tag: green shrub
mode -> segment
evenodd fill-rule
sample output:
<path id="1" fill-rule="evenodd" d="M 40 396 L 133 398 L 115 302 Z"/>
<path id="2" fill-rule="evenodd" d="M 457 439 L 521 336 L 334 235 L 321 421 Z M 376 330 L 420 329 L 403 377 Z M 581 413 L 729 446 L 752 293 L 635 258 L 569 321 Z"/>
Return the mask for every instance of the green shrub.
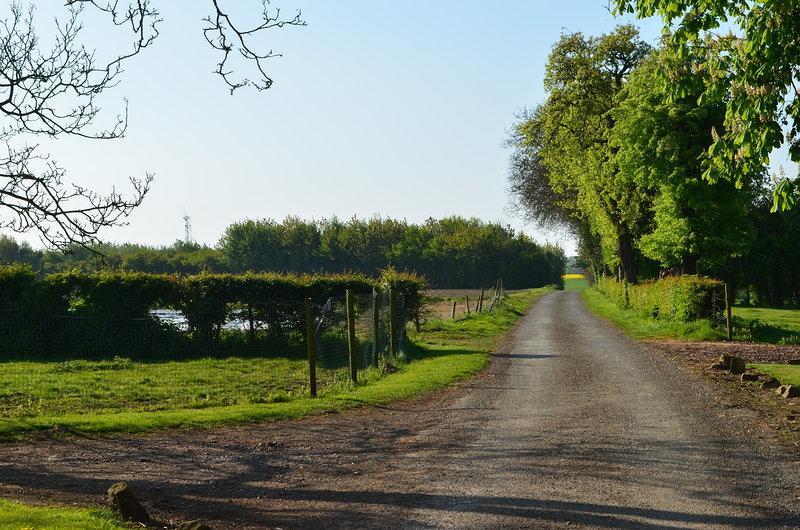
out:
<path id="1" fill-rule="evenodd" d="M 157 307 L 174 307 L 179 299 L 180 289 L 180 278 L 175 275 L 153 274 L 119 271 L 107 271 L 88 274 L 76 271 L 72 271 L 45 276 L 43 283 L 50 292 L 66 301 L 73 312 L 86 316 L 121 319 L 130 318 L 147 318 L 150 310 Z"/>
<path id="2" fill-rule="evenodd" d="M 618 307 L 632 310 L 641 315 L 657 319 L 680 322 L 687 322 L 703 319 L 712 319 L 714 310 L 719 309 L 720 303 L 715 304 L 714 298 L 721 299 L 725 284 L 715 279 L 690 275 L 685 275 L 627 285 L 627 295 L 625 283 L 618 282 L 612 278 L 598 278 L 597 288 L 602 294 L 616 303 Z"/>
<path id="3" fill-rule="evenodd" d="M 402 315 L 399 315 L 406 321 L 413 321 L 418 322 L 424 305 L 423 301 L 424 297 L 423 292 L 427 285 L 426 280 L 421 276 L 411 273 L 399 272 L 390 267 L 382 271 L 379 283 L 380 287 L 384 292 L 393 289 L 400 295 L 402 306 Z"/>
<path id="4" fill-rule="evenodd" d="M 420 316 L 424 280 L 414 275 L 388 270 L 377 281 L 358 274 L 312 275 L 257 274 L 251 273 L 239 275 L 205 273 L 186 276 L 110 271 L 89 274 L 74 270 L 38 278 L 30 269 L 19 267 L 4 267 L 0 272 L 0 353 L 16 355 L 82 356 L 95 351 L 104 356 L 139 357 L 143 355 L 193 355 L 234 350 L 239 353 L 256 352 L 292 352 L 301 350 L 305 329 L 304 299 L 308 297 L 320 305 L 333 296 L 342 298 L 347 289 L 361 295 L 370 293 L 376 288 L 394 288 L 400 294 L 403 324 Z M 188 333 L 151 315 L 151 311 L 158 308 L 179 309 L 187 321 Z M 267 323 L 262 331 L 244 334 L 237 330 L 223 330 L 223 325 L 233 317 L 246 321 Z"/>

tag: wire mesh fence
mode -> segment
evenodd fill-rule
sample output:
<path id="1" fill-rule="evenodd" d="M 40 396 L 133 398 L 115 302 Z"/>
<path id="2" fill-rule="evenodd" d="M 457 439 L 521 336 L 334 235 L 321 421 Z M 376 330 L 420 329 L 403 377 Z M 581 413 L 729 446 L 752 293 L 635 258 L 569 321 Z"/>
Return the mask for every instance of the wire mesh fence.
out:
<path id="1" fill-rule="evenodd" d="M 0 420 L 81 412 L 151 411 L 279 402 L 311 393 L 307 309 L 305 300 L 263 301 L 232 305 L 213 311 L 186 313 L 168 308 L 154 308 L 145 318 L 126 318 L 83 311 L 79 307 L 65 315 L 18 313 L 0 322 Z M 383 360 L 402 355 L 409 317 L 401 294 L 378 293 L 353 295 L 353 315 L 349 321 L 345 294 L 310 302 L 315 375 L 320 392 L 350 384 L 350 351 L 354 352 L 356 371 L 375 368 Z M 355 342 L 351 345 L 349 330 L 352 325 Z"/>

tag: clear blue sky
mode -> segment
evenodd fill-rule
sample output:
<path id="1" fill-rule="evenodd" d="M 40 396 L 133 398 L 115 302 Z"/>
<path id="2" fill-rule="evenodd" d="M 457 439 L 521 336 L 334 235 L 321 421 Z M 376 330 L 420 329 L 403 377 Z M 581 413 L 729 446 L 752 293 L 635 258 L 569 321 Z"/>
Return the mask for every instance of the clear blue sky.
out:
<path id="1" fill-rule="evenodd" d="M 126 96 L 130 103 L 130 125 L 126 139 L 110 142 L 60 140 L 47 147 L 75 181 L 100 190 L 123 189 L 127 177 L 153 172 L 157 178 L 143 206 L 130 217 L 130 226 L 105 232 L 105 239 L 167 245 L 182 236 L 184 208 L 192 216 L 196 241 L 215 243 L 228 223 L 247 218 L 282 218 L 287 215 L 314 218 L 383 215 L 416 221 L 455 214 L 508 223 L 543 241 L 558 241 L 572 254 L 575 244 L 564 234 L 542 232 L 509 214 L 506 187 L 507 152 L 501 144 L 517 110 L 543 100 L 542 78 L 549 49 L 563 31 L 606 32 L 624 21 L 609 14 L 606 0 L 522 1 L 493 2 L 429 0 L 396 1 L 382 0 L 272 0 L 287 13 L 301 7 L 309 27 L 285 29 L 268 34 L 265 43 L 286 54 L 269 65 L 276 84 L 270 91 L 259 93 L 245 89 L 230 97 L 219 79 L 211 74 L 216 58 L 203 41 L 200 28 L 210 0 L 155 0 L 165 20 L 159 42 L 128 65 L 123 82 L 104 100 L 110 120 Z M 644 38 L 655 43 L 660 26 L 653 21 L 640 24 Z M 246 2 L 235 0 L 237 9 L 244 14 Z M 260 2 L 249 0 L 256 16 Z M 122 40 L 108 40 L 106 45 L 123 44 Z"/>

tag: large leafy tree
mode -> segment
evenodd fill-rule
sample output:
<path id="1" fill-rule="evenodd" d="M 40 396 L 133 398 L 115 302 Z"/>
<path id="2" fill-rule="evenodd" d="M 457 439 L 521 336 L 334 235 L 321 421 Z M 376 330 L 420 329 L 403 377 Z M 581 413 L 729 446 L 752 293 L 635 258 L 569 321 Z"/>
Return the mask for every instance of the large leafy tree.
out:
<path id="1" fill-rule="evenodd" d="M 648 197 L 630 181 L 628 175 L 619 172 L 614 163 L 615 148 L 609 143 L 609 135 L 614 126 L 614 118 L 610 111 L 614 108 L 616 99 L 633 69 L 650 51 L 650 47 L 639 38 L 637 28 L 625 24 L 606 36 L 588 37 L 580 33 L 564 34 L 554 46 L 548 60 L 545 81 L 548 99 L 529 119 L 518 126 L 518 131 L 535 152 L 547 175 L 558 206 L 579 224 L 584 223 L 599 239 L 605 261 L 618 267 L 622 275 L 631 282 L 636 280 L 635 244 L 641 219 L 648 211 Z"/>
<path id="2" fill-rule="evenodd" d="M 649 190 L 654 196 L 654 219 L 649 231 L 640 237 L 639 246 L 645 255 L 659 262 L 662 266 L 679 268 L 685 273 L 696 273 L 698 262 L 702 259 L 708 266 L 714 266 L 732 256 L 741 255 L 753 240 L 754 230 L 749 220 L 748 211 L 758 191 L 759 178 L 744 179 L 740 190 L 730 180 L 720 180 L 712 184 L 703 180 L 702 175 L 709 162 L 707 150 L 711 142 L 708 130 L 721 127 L 725 111 L 724 103 L 705 98 L 699 103 L 696 95 L 690 94 L 680 98 L 670 97 L 657 74 L 666 68 L 667 55 L 662 50 L 645 61 L 632 73 L 619 97 L 619 105 L 611 112 L 616 124 L 611 132 L 611 141 L 616 151 L 615 161 L 620 173 L 638 187 Z"/>
<path id="3" fill-rule="evenodd" d="M 675 57 L 680 58 L 693 54 L 704 57 L 687 71 L 686 66 L 666 71 L 673 93 L 680 98 L 701 78 L 704 82 L 700 100 L 726 101 L 725 117 L 722 127 L 709 130 L 712 140 L 709 149 L 711 160 L 703 175 L 710 182 L 727 179 L 744 186 L 749 175 L 761 173 L 776 148 L 786 144 L 792 161 L 800 163 L 800 38 L 800 3 L 795 1 L 749 0 L 613 0 L 618 12 L 631 12 L 641 17 L 656 15 L 662 17 L 668 34 L 667 45 Z M 797 179 L 784 179 L 776 186 L 773 209 L 789 209 L 796 203 L 799 189 Z"/>

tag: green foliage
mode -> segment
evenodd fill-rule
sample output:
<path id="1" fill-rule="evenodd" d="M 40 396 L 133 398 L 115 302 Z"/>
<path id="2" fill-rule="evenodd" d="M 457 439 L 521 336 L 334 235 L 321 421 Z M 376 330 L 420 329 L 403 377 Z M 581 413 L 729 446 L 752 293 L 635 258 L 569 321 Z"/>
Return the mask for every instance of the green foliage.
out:
<path id="1" fill-rule="evenodd" d="M 106 271 L 87 274 L 75 271 L 50 275 L 42 279 L 45 288 L 71 301 L 71 310 L 78 314 L 88 316 L 101 316 L 109 318 L 143 318 L 147 316 L 150 309 L 157 307 L 173 307 L 180 298 L 181 280 L 176 276 L 122 271 L 118 272 Z"/>
<path id="2" fill-rule="evenodd" d="M 40 269 L 42 265 L 42 253 L 36 251 L 26 242 L 18 242 L 12 238 L 4 234 L 0 234 L 0 265 L 23 264 L 29 265 L 36 270 Z"/>
<path id="3" fill-rule="evenodd" d="M 508 288 L 536 287 L 556 283 L 563 272 L 564 255 L 560 247 L 540 244 L 506 226 L 456 216 L 438 220 L 430 219 L 421 224 L 382 218 L 341 220 L 305 221 L 290 216 L 280 222 L 272 220 L 249 220 L 229 225 L 216 249 L 180 241 L 168 247 L 155 248 L 138 245 L 99 245 L 93 248 L 101 257 L 77 246 L 70 254 L 36 251 L 0 235 L 0 263 L 25 263 L 41 274 L 76 271 L 123 270 L 160 274 L 178 273 L 182 275 L 242 273 L 340 274 L 354 272 L 373 277 L 389 267 L 418 274 L 437 287 L 468 288 L 487 286 L 501 276 Z"/>
<path id="4" fill-rule="evenodd" d="M 707 162 L 706 151 L 711 142 L 710 129 L 721 126 L 724 114 L 723 103 L 705 100 L 699 104 L 696 97 L 670 98 L 658 77 L 668 61 L 663 51 L 658 51 L 632 73 L 618 99 L 618 105 L 612 112 L 615 122 L 610 136 L 620 174 L 652 197 L 653 223 L 642 230 L 638 245 L 644 255 L 658 262 L 663 268 L 678 267 L 685 273 L 694 274 L 701 259 L 707 267 L 714 266 L 745 251 L 754 239 L 754 230 L 748 215 L 748 209 L 756 194 L 757 182 L 752 178 L 745 189 L 736 189 L 731 181 L 722 181 L 710 184 L 702 179 L 703 168 Z"/>
<path id="5" fill-rule="evenodd" d="M 711 160 L 703 176 L 712 183 L 725 178 L 740 186 L 745 185 L 750 175 L 762 173 L 769 162 L 769 157 L 776 148 L 786 144 L 792 161 L 800 163 L 800 100 L 797 96 L 796 76 L 800 60 L 800 5 L 792 1 L 763 1 L 721 0 L 710 2 L 703 0 L 615 0 L 616 9 L 621 12 L 631 12 L 640 17 L 661 16 L 668 34 L 666 45 L 672 56 L 680 58 L 693 55 L 699 58 L 691 67 L 691 76 L 684 65 L 665 72 L 666 81 L 675 97 L 682 97 L 688 92 L 694 93 L 700 84 L 699 100 L 726 101 L 724 126 L 713 130 L 713 141 L 708 150 Z M 774 210 L 784 210 L 794 205 L 798 194 L 797 181 L 785 181 L 774 191 Z M 737 31 L 722 32 L 718 29 L 724 24 L 732 24 Z"/>
<path id="6" fill-rule="evenodd" d="M 650 51 L 650 47 L 639 38 L 637 30 L 632 26 L 619 26 L 611 33 L 597 37 L 587 37 L 580 33 L 563 34 L 550 53 L 544 82 L 548 95 L 547 101 L 530 114 L 517 126 L 519 147 L 531 150 L 531 154 L 546 170 L 554 198 L 542 207 L 554 204 L 560 209 L 556 216 L 569 215 L 576 227 L 585 226 L 590 240 L 596 237 L 603 261 L 612 266 L 622 266 L 625 276 L 631 280 L 636 277 L 635 257 L 633 243 L 642 220 L 649 210 L 649 198 L 641 188 L 633 185 L 628 174 L 617 171 L 613 160 L 614 152 L 608 137 L 614 125 L 612 111 L 618 96 L 631 72 Z M 542 171 L 531 175 L 539 178 Z"/>
<path id="7" fill-rule="evenodd" d="M 611 300 L 621 309 L 629 309 L 641 316 L 667 321 L 684 322 L 713 318 L 715 309 L 721 304 L 714 304 L 714 296 L 724 292 L 724 284 L 718 280 L 696 276 L 689 275 L 677 277 L 668 277 L 658 280 L 626 285 L 611 278 L 597 278 L 596 290 Z"/>
<path id="8" fill-rule="evenodd" d="M 387 292 L 393 288 L 402 298 L 402 306 L 405 314 L 399 316 L 405 321 L 412 321 L 419 323 L 422 313 L 424 301 L 424 290 L 427 285 L 425 280 L 414 274 L 399 272 L 390 267 L 381 272 L 380 282 L 380 286 L 383 292 Z"/>
<path id="9" fill-rule="evenodd" d="M 512 187 L 532 218 L 548 221 L 570 218 L 569 226 L 580 240 L 579 251 L 595 276 L 615 274 L 627 279 L 654 277 L 660 268 L 687 275 L 700 273 L 722 277 L 733 284 L 740 280 L 755 287 L 760 297 L 784 301 L 797 299 L 796 266 L 782 256 L 795 254 L 797 238 L 789 223 L 763 217 L 763 197 L 767 194 L 766 161 L 756 138 L 759 128 L 773 129 L 770 105 L 747 109 L 740 97 L 748 91 L 754 102 L 772 90 L 759 71 L 744 80 L 731 78 L 729 88 L 708 88 L 730 72 L 719 68 L 722 55 L 719 43 L 731 45 L 731 61 L 747 42 L 730 36 L 695 42 L 687 36 L 686 24 L 705 31 L 730 4 L 724 1 L 711 6 L 696 2 L 649 0 L 619 1 L 618 8 L 636 4 L 640 13 L 657 12 L 669 19 L 682 18 L 679 30 L 665 37 L 665 47 L 653 51 L 639 41 L 635 28 L 623 25 L 611 34 L 591 38 L 578 33 L 564 34 L 552 49 L 545 78 L 548 101 L 523 116 L 512 138 Z M 761 12 L 758 4 L 741 4 L 740 21 L 753 16 L 776 25 L 783 15 L 797 14 L 797 8 L 770 6 Z M 784 180 L 777 189 L 790 200 L 795 184 Z M 758 114 L 760 122 L 749 129 L 741 126 Z M 734 115 L 740 111 L 748 115 L 744 122 Z M 731 107 L 738 106 L 732 119 Z"/>
<path id="10" fill-rule="evenodd" d="M 773 213 L 770 212 L 770 201 L 766 198 L 759 201 L 751 215 L 758 236 L 746 253 L 739 259 L 730 265 L 729 275 L 738 282 L 742 290 L 746 289 L 747 303 L 770 306 L 800 306 L 800 243 L 800 210 L 796 209 Z"/>
<path id="11" fill-rule="evenodd" d="M 706 319 L 684 322 L 656 319 L 633 310 L 621 308 L 617 303 L 600 292 L 597 287 L 582 290 L 581 294 L 590 310 L 597 315 L 610 321 L 630 336 L 636 339 L 669 339 L 692 340 L 719 340 L 723 338 L 723 334 L 712 326 L 711 321 Z"/>
<path id="12" fill-rule="evenodd" d="M 323 271 L 330 273 L 356 271 L 369 275 L 378 275 L 380 271 L 390 267 L 403 271 L 412 271 L 426 278 L 432 286 L 453 288 L 486 286 L 501 276 L 509 288 L 537 287 L 556 282 L 563 271 L 563 251 L 556 247 L 539 245 L 523 234 L 515 234 L 511 228 L 474 219 L 451 217 L 439 220 L 430 219 L 420 226 L 392 219 L 372 218 L 368 220 L 353 219 L 344 223 L 337 219 L 318 222 L 306 222 L 290 217 L 280 223 L 270 220 L 246 221 L 229 226 L 220 242 L 220 251 L 233 270 L 261 270 L 302 272 Z"/>
<path id="13" fill-rule="evenodd" d="M 404 312 L 399 315 L 402 323 L 419 317 L 425 281 L 413 274 L 388 271 L 376 280 L 357 274 L 313 275 L 285 275 L 274 273 L 232 275 L 205 273 L 187 276 L 106 271 L 97 273 L 68 272 L 39 277 L 23 266 L 0 268 L 0 352 L 10 355 L 84 355 L 102 345 L 105 356 L 182 355 L 240 353 L 263 351 L 266 346 L 286 352 L 301 352 L 305 327 L 304 299 L 308 297 L 318 304 L 324 304 L 329 297 L 343 297 L 347 289 L 359 294 L 367 294 L 377 287 L 396 288 L 402 296 Z M 223 333 L 223 324 L 233 316 L 244 311 L 254 320 L 269 323 L 268 332 L 250 336 L 240 332 Z M 179 309 L 188 322 L 188 335 L 152 316 L 153 309 Z"/>

